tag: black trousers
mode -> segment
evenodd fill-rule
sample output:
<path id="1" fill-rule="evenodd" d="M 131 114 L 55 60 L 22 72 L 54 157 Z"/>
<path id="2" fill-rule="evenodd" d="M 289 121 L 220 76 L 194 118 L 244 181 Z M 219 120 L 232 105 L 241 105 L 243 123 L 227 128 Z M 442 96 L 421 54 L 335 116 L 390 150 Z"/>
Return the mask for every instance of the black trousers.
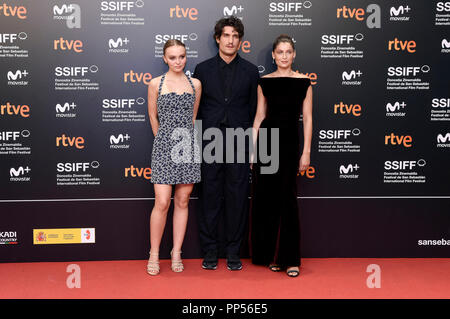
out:
<path id="1" fill-rule="evenodd" d="M 236 163 L 237 157 L 234 158 L 234 163 L 207 163 L 203 162 L 201 167 L 202 179 L 199 193 L 201 204 L 201 208 L 198 215 L 198 219 L 200 242 L 204 253 L 210 250 L 219 251 L 219 235 L 218 230 L 220 217 L 223 213 L 224 228 L 225 232 L 225 254 L 239 255 L 241 245 L 248 221 L 248 204 L 250 168 L 248 158 L 248 149 L 245 151 L 246 157 L 245 163 Z M 223 161 L 226 157 L 226 143 L 230 142 L 225 140 L 222 150 L 224 156 Z M 224 138 L 225 136 L 225 128 L 221 128 Z"/>

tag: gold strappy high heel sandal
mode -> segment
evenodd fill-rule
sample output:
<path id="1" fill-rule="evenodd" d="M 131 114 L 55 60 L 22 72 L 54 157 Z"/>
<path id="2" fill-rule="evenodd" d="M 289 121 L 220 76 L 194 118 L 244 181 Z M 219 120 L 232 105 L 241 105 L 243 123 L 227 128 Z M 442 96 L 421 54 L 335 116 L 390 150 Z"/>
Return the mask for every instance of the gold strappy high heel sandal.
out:
<path id="1" fill-rule="evenodd" d="M 181 251 L 177 252 L 174 252 L 172 248 L 171 254 L 170 252 L 171 258 L 171 263 L 172 261 L 171 267 L 172 271 L 178 273 L 183 271 L 184 270 L 184 266 L 182 262 L 181 258 L 177 260 L 174 260 L 173 257 L 173 253 L 178 254 L 178 252 L 181 256 Z"/>
<path id="2" fill-rule="evenodd" d="M 159 256 L 159 253 L 153 254 L 150 252 L 150 256 L 147 265 L 147 273 L 150 275 L 158 275 L 160 271 L 159 260 L 157 261 L 150 260 L 151 256 Z"/>

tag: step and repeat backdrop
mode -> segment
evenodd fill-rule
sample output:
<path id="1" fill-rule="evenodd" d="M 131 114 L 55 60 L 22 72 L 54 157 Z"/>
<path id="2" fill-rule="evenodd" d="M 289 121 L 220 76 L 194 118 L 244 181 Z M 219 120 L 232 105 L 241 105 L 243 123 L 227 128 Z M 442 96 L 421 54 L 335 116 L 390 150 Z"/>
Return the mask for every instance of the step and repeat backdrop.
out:
<path id="1" fill-rule="evenodd" d="M 301 217 L 303 257 L 450 257 L 450 91 L 450 1 L 357 1 L 167 0 L 107 1 L 76 0 L 72 1 L 0 1 L 0 261 L 34 261 L 124 259 L 143 259 L 149 256 L 149 218 L 154 199 L 150 165 L 153 138 L 147 112 L 147 86 L 150 80 L 166 71 L 161 49 L 167 39 L 177 38 L 187 45 L 186 73 L 191 76 L 196 64 L 216 54 L 217 50 L 212 34 L 215 23 L 220 17 L 235 15 L 244 21 L 245 34 L 238 54 L 258 66 L 261 76 L 276 70 L 270 54 L 273 41 L 280 34 L 291 34 L 296 44 L 295 70 L 311 77 L 314 97 L 314 123 L 311 163 L 309 169 L 298 176 L 298 198 Z M 195 189 L 190 204 L 190 219 L 183 249 L 185 258 L 200 257 L 196 216 L 198 197 Z M 171 214 L 162 243 L 162 255 L 168 256 L 171 246 Z M 244 244 L 243 255 L 249 254 Z"/>

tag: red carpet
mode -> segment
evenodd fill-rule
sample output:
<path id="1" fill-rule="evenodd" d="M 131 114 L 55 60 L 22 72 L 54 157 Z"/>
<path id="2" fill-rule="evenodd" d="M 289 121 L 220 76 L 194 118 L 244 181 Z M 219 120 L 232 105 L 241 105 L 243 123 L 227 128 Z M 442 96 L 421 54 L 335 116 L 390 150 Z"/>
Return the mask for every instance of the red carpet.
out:
<path id="1" fill-rule="evenodd" d="M 161 273 L 157 276 L 149 276 L 146 272 L 146 260 L 85 262 L 6 263 L 0 265 L 0 299 L 17 298 L 145 298 L 208 299 L 222 298 L 228 299 L 327 298 L 450 298 L 450 259 L 446 258 L 389 259 L 359 258 L 309 258 L 303 260 L 300 277 L 290 279 L 284 272 L 274 273 L 264 267 L 252 265 L 248 260 L 244 260 L 244 270 L 233 272 L 227 270 L 225 260 L 220 259 L 219 268 L 215 271 L 201 270 L 201 260 L 194 259 L 184 260 L 185 268 L 184 273 L 172 273 L 169 260 L 161 260 Z M 369 275 L 366 271 L 368 264 L 378 264 L 381 268 L 381 288 L 367 288 L 366 281 Z M 67 288 L 66 281 L 69 275 L 66 269 L 69 264 L 78 264 L 81 270 L 81 288 Z"/>

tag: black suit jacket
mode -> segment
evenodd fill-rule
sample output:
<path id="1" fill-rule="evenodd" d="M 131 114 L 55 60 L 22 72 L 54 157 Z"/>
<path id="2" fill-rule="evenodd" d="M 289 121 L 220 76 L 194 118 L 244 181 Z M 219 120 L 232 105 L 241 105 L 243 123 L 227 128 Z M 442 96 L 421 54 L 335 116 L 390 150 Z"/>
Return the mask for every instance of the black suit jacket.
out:
<path id="1" fill-rule="evenodd" d="M 194 77 L 200 80 L 202 84 L 202 94 L 198 112 L 197 118 L 202 120 L 202 125 L 203 129 L 211 127 L 218 127 L 223 119 L 227 119 L 227 127 L 241 127 L 245 129 L 252 126 L 256 111 L 257 99 L 257 88 L 259 76 L 258 68 L 254 65 L 241 57 L 239 57 L 233 77 L 231 92 L 231 97 L 227 102 L 225 99 L 219 72 L 219 55 L 216 56 L 200 63 L 196 67 L 194 73 Z"/>

